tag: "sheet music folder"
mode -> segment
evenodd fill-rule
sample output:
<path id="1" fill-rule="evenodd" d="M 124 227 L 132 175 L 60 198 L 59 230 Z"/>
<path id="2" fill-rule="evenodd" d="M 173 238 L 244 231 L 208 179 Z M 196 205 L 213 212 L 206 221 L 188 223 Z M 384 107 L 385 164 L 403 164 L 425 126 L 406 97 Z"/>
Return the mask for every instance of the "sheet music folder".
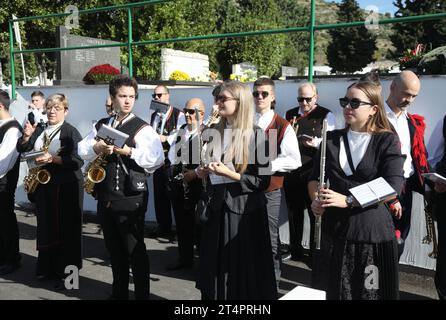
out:
<path id="1" fill-rule="evenodd" d="M 423 173 L 422 176 L 434 182 L 440 182 L 446 184 L 446 178 L 443 176 L 437 173 Z"/>
<path id="2" fill-rule="evenodd" d="M 164 103 L 159 101 L 153 100 L 152 99 L 150 106 L 150 110 L 155 110 L 153 111 L 165 114 L 167 111 L 169 107 L 169 104 Z"/>
<path id="3" fill-rule="evenodd" d="M 122 148 L 124 145 L 129 136 L 126 134 L 109 126 L 110 125 L 103 124 L 100 128 L 97 134 L 96 138 L 104 140 L 107 144 L 116 146 L 117 147 Z"/>
<path id="4" fill-rule="evenodd" d="M 392 187 L 384 178 L 380 177 L 376 179 L 369 182 L 353 188 L 349 189 L 349 191 L 352 195 L 358 202 L 361 206 L 363 208 L 367 207 L 374 204 L 391 200 L 397 197 L 397 193 Z"/>

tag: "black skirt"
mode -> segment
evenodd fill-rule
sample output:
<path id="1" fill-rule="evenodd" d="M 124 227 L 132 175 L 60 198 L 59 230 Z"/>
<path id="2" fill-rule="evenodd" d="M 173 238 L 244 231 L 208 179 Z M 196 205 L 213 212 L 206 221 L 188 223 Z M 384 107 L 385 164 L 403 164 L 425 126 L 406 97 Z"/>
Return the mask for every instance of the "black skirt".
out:
<path id="1" fill-rule="evenodd" d="M 36 190 L 35 194 L 36 198 L 37 222 L 37 249 L 39 252 L 37 271 L 37 275 L 63 275 L 65 267 L 69 265 L 75 265 L 80 269 L 82 266 L 82 247 L 81 243 L 82 225 L 82 205 L 83 195 L 79 181 L 60 184 L 55 184 L 39 185 Z"/>
<path id="2" fill-rule="evenodd" d="M 321 250 L 316 252 L 313 264 L 313 273 L 312 275 L 313 287 L 322 290 L 326 290 L 327 300 L 394 300 L 399 298 L 398 261 L 397 245 L 396 240 L 379 243 L 361 243 L 333 238 L 326 235 L 322 239 L 321 246 Z"/>

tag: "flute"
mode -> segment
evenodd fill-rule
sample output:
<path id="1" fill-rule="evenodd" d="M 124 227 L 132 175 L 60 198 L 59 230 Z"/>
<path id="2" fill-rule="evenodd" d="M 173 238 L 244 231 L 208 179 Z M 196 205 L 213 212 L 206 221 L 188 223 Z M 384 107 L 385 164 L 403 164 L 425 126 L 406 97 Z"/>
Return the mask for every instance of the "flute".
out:
<path id="1" fill-rule="evenodd" d="M 320 172 L 318 190 L 318 200 L 323 200 L 320 194 L 320 190 L 326 187 L 325 180 L 325 173 L 326 151 L 326 147 L 327 125 L 327 119 L 323 119 L 322 136 L 322 141 L 320 146 L 321 150 L 320 165 Z M 316 215 L 315 220 L 315 231 L 314 236 L 315 248 L 320 251 L 321 237 L 321 215 Z"/>

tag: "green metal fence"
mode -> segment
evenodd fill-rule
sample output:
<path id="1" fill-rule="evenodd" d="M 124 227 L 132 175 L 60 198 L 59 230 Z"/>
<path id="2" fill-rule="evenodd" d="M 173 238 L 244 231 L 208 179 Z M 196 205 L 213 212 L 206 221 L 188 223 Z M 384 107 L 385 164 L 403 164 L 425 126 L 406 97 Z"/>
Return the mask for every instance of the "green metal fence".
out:
<path id="1" fill-rule="evenodd" d="M 16 22 L 69 16 L 72 13 L 58 13 L 39 16 L 25 17 L 9 20 L 10 54 L 11 83 L 12 87 L 12 98 L 15 99 L 16 95 L 15 72 L 15 64 L 14 55 L 22 53 L 57 52 L 67 50 L 73 50 L 120 46 L 121 47 L 127 47 L 129 56 L 128 61 L 129 76 L 133 76 L 133 69 L 132 50 L 133 46 L 142 46 L 156 44 L 191 41 L 240 37 L 245 37 L 261 35 L 298 32 L 308 32 L 310 37 L 309 56 L 309 68 L 308 81 L 313 81 L 313 72 L 315 41 L 315 32 L 319 30 L 324 30 L 342 28 L 360 27 L 365 25 L 367 21 L 361 21 L 345 23 L 329 24 L 316 25 L 316 0 L 311 0 L 311 9 L 310 22 L 309 26 L 270 29 L 233 33 L 215 34 L 196 36 L 161 39 L 155 40 L 133 41 L 132 34 L 132 10 L 133 8 L 164 3 L 174 1 L 172 0 L 152 0 L 120 5 L 102 7 L 78 11 L 78 15 L 115 10 L 127 10 L 128 20 L 128 35 L 127 42 L 113 44 L 85 46 L 78 46 L 59 48 L 49 48 L 14 50 L 13 41 L 13 23 Z M 374 21 L 380 24 L 390 24 L 415 22 L 441 19 L 446 18 L 446 12 L 444 13 L 430 14 L 415 16 L 410 16 L 397 18 L 381 19 Z"/>

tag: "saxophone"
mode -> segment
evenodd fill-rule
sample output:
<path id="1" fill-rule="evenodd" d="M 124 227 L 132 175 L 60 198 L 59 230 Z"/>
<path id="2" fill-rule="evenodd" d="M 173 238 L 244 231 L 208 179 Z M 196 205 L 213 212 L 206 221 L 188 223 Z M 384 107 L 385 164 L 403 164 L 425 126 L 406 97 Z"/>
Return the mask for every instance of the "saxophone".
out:
<path id="1" fill-rule="evenodd" d="M 51 175 L 49 171 L 38 166 L 33 168 L 29 169 L 28 174 L 24 179 L 24 186 L 25 192 L 29 193 L 34 193 L 36 189 L 39 184 L 46 184 L 51 180 Z M 48 152 L 49 146 L 51 141 L 48 137 L 46 133 L 44 133 L 44 142 L 41 151 Z"/>
<path id="2" fill-rule="evenodd" d="M 84 173 L 84 189 L 86 193 L 91 194 L 93 193 L 95 185 L 103 181 L 106 176 L 106 172 L 104 168 L 107 162 L 105 153 L 100 153 L 95 159 L 88 164 Z"/>

